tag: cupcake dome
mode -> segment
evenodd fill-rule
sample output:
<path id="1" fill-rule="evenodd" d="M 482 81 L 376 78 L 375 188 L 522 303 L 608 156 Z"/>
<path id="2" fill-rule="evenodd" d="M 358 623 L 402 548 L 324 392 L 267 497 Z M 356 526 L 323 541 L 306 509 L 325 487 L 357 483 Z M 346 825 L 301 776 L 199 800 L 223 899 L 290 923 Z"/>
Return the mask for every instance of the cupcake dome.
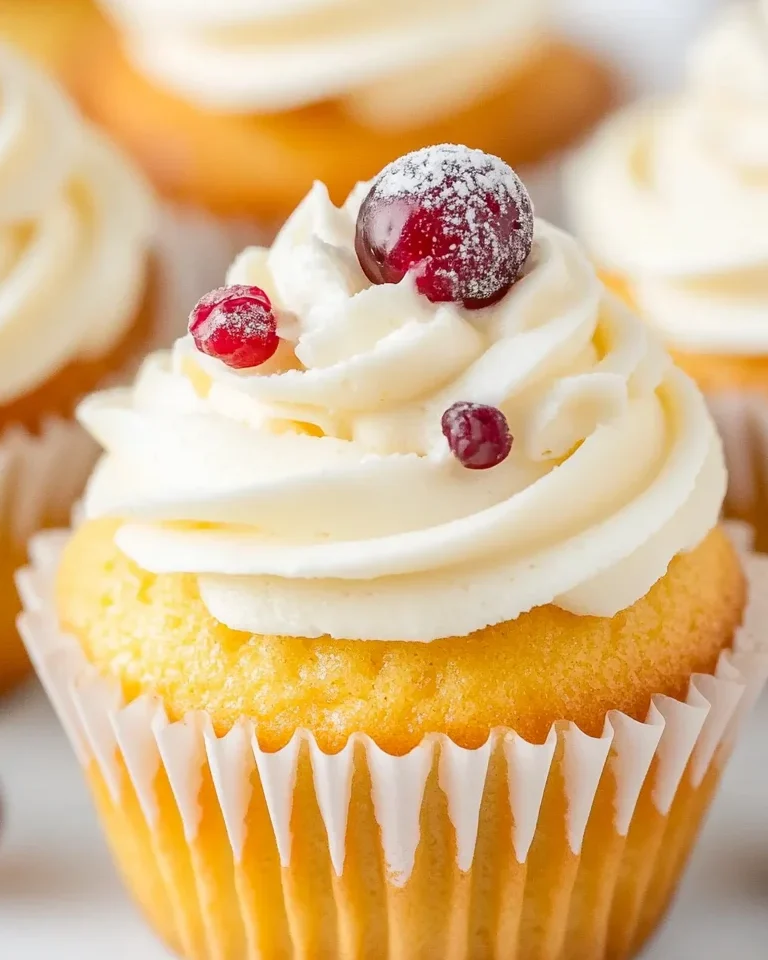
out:
<path id="1" fill-rule="evenodd" d="M 19 580 L 28 604 L 24 635 L 80 754 L 120 866 L 154 926 L 179 954 L 239 960 L 250 949 L 267 956 L 444 957 L 455 942 L 472 958 L 516 943 L 522 954 L 578 957 L 585 942 L 597 957 L 629 957 L 651 932 L 668 902 L 731 743 L 740 698 L 755 695 L 767 670 L 761 642 L 742 633 L 748 589 L 736 551 L 716 524 L 726 484 L 721 446 L 702 397 L 653 337 L 602 284 L 572 238 L 539 219 L 531 232 L 525 190 L 507 165 L 476 151 L 442 145 L 394 164 L 336 208 L 322 185 L 314 187 L 269 248 L 248 248 L 233 265 L 226 283 L 193 309 L 189 336 L 146 362 L 133 388 L 100 393 L 81 404 L 79 417 L 106 451 L 86 491 L 86 520 L 70 537 L 37 541 L 34 568 Z M 485 288 L 484 306 L 472 296 L 489 242 L 500 258 L 530 250 L 511 287 Z M 355 251 L 387 271 L 413 263 L 400 282 L 371 282 Z M 240 366 L 244 348 L 263 350 L 259 366 Z"/>

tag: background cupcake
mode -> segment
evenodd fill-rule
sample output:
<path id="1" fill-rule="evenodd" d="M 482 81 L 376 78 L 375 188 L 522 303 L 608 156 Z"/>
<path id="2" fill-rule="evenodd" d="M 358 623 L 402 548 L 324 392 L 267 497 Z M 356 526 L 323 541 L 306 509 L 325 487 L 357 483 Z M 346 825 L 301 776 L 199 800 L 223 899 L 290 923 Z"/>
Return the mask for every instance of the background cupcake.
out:
<path id="1" fill-rule="evenodd" d="M 45 523 L 63 523 L 93 464 L 94 446 L 70 418 L 77 400 L 152 345 L 158 318 L 150 288 L 149 263 L 155 212 L 151 194 L 141 178 L 100 134 L 84 124 L 71 104 L 48 78 L 6 46 L 0 46 L 0 504 L 0 537 L 3 546 L 0 568 L 0 689 L 14 680 L 27 664 L 14 627 L 18 605 L 11 574 L 24 558 L 24 545 L 29 535 Z"/>
<path id="2" fill-rule="evenodd" d="M 632 106 L 609 121 L 582 153 L 569 173 L 568 193 L 574 224 L 612 285 L 661 332 L 680 363 L 704 388 L 725 439 L 731 479 L 728 504 L 731 511 L 757 525 L 761 544 L 768 544 L 768 405 L 768 347 L 766 266 L 768 262 L 768 61 L 766 4 L 738 3 L 726 8 L 691 54 L 687 86 L 675 99 Z"/>
<path id="3" fill-rule="evenodd" d="M 139 157 L 164 195 L 225 215 L 279 221 L 298 203 L 315 178 L 324 180 L 339 203 L 359 178 L 370 176 L 395 156 L 429 142 L 460 139 L 497 152 L 517 163 L 531 162 L 568 143 L 604 111 L 612 90 L 606 72 L 587 56 L 553 40 L 549 4 L 515 0 L 452 0 L 448 3 L 400 0 L 384 5 L 345 0 L 306 0 L 203 3 L 194 0 L 168 5 L 145 0 L 104 0 L 103 5 L 117 31 L 93 43 L 78 85 L 86 107 Z"/>
<path id="4" fill-rule="evenodd" d="M 0 5 L 0 40 L 14 45 L 52 71 L 66 73 L 68 65 L 85 32 L 99 19 L 95 4 L 89 0 L 4 0 Z"/>
<path id="5" fill-rule="evenodd" d="M 36 541 L 35 567 L 19 580 L 29 609 L 22 622 L 29 648 L 88 773 L 107 833 L 129 885 L 160 934 L 182 957 L 307 954 L 447 956 L 457 943 L 472 957 L 517 944 L 522 955 L 582 956 L 628 956 L 646 939 L 668 902 L 732 742 L 738 719 L 766 675 L 765 640 L 742 631 L 747 585 L 735 551 L 716 523 L 726 485 L 721 448 L 703 399 L 642 326 L 603 288 L 573 240 L 540 220 L 535 227 L 522 184 L 502 162 L 466 148 L 442 147 L 403 158 L 337 210 L 318 184 L 268 249 L 251 248 L 234 264 L 228 283 L 196 305 L 188 338 L 148 360 L 134 388 L 98 394 L 81 406 L 80 417 L 107 451 L 88 488 L 85 522 L 76 533 Z M 765 590 L 764 568 L 750 557 L 747 577 Z M 384 229 L 394 205 L 402 216 L 396 231 Z"/>

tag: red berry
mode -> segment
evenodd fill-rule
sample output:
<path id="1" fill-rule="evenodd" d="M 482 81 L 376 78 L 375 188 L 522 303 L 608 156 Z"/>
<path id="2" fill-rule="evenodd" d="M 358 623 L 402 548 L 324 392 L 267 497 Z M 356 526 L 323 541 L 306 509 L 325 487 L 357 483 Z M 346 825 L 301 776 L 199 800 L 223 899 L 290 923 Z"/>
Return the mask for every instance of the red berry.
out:
<path id="1" fill-rule="evenodd" d="M 207 355 L 218 359 L 234 369 L 252 368 L 261 365 L 273 356 L 279 344 L 276 321 L 269 298 L 263 290 L 256 286 L 234 285 L 213 290 L 198 301 L 190 315 L 188 329 L 194 340 L 198 350 Z"/>
<path id="2" fill-rule="evenodd" d="M 462 465 L 468 469 L 479 470 L 495 467 L 506 459 L 510 453 L 513 441 L 506 418 L 498 408 L 492 406 L 458 401 L 445 411 L 442 417 L 442 430 L 452 452 Z"/>
<path id="3" fill-rule="evenodd" d="M 443 145 L 419 150 L 394 161 L 381 172 L 361 205 L 357 222 L 355 245 L 360 266 L 373 284 L 397 283 L 411 270 L 417 271 L 416 288 L 432 302 L 457 302 L 472 310 L 497 302 L 516 281 L 532 249 L 534 225 L 532 202 L 522 182 L 508 165 L 496 157 L 463 146 Z"/>

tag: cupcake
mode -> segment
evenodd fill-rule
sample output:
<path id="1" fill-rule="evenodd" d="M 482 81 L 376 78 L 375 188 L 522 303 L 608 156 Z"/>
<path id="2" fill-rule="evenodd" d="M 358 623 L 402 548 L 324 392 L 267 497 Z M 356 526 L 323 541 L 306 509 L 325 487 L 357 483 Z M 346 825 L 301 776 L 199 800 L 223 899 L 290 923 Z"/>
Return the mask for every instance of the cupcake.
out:
<path id="1" fill-rule="evenodd" d="M 97 12 L 91 0 L 3 0 L 0 4 L 0 40 L 15 45 L 51 70 L 65 72 L 72 54 L 72 50 L 97 19 Z"/>
<path id="2" fill-rule="evenodd" d="M 765 634 L 747 604 L 749 590 L 765 591 L 766 560 L 739 556 L 717 521 L 726 481 L 720 444 L 705 402 L 645 328 L 602 285 L 573 239 L 534 216 L 524 186 L 506 163 L 475 150 L 441 145 L 397 160 L 338 209 L 316 184 L 269 248 L 246 249 L 221 287 L 195 305 L 187 337 L 147 360 L 133 388 L 101 392 L 80 405 L 79 418 L 107 451 L 90 481 L 79 529 L 35 538 L 32 565 L 18 579 L 27 610 L 20 622 L 29 650 L 85 768 L 105 829 L 128 886 L 163 939 L 180 957 L 481 957 L 517 950 L 520 956 L 627 957 L 654 928 L 672 895 L 739 724 L 768 671 Z"/>
<path id="3" fill-rule="evenodd" d="M 24 561 L 26 539 L 44 524 L 66 522 L 72 502 L 80 493 L 95 460 L 95 447 L 71 417 L 77 401 L 149 347 L 158 314 L 150 288 L 149 257 L 154 218 L 153 200 L 142 179 L 101 135 L 87 126 L 53 83 L 9 48 L 0 44 L 0 465 L 0 527 L 3 546 L 0 574 L 0 690 L 18 678 L 28 665 L 14 625 L 19 608 L 12 573 Z"/>
<path id="4" fill-rule="evenodd" d="M 768 4 L 738 3 L 725 9 L 692 52 L 686 88 L 671 100 L 644 102 L 623 111 L 607 122 L 577 158 L 568 173 L 567 191 L 573 223 L 610 285 L 662 334 L 678 363 L 696 379 L 707 396 L 724 438 L 731 482 L 727 502 L 729 512 L 756 525 L 761 546 L 768 544 L 768 345 L 766 269 L 768 254 Z"/>
<path id="5" fill-rule="evenodd" d="M 602 114 L 614 91 L 611 77 L 592 57 L 555 40 L 547 3 L 524 0 L 452 0 L 449 4 L 404 0 L 377 5 L 349 0 L 260 0 L 203 4 L 186 0 L 169 6 L 149 0 L 101 0 L 114 28 L 92 42 L 74 81 L 88 110 L 139 158 L 164 196 L 224 217 L 249 217 L 260 222 L 281 222 L 318 178 L 325 182 L 338 203 L 359 179 L 371 176 L 393 158 L 428 143 L 459 138 L 499 153 L 515 163 L 532 162 L 570 142 Z"/>

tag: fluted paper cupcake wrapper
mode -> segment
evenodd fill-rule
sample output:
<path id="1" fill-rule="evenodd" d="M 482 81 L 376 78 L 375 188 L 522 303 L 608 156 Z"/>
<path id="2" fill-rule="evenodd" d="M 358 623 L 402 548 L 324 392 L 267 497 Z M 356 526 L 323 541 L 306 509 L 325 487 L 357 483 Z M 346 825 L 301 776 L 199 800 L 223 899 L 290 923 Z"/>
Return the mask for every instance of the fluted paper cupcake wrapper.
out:
<path id="1" fill-rule="evenodd" d="M 623 956 L 645 936 L 667 901 L 743 717 L 759 693 L 768 672 L 768 558 L 744 557 L 753 599 L 733 649 L 722 654 L 713 675 L 693 675 L 685 702 L 656 695 L 643 723 L 617 711 L 608 712 L 601 737 L 589 737 L 571 723 L 556 723 L 543 744 L 531 744 L 510 729 L 496 729 L 483 747 L 466 751 L 442 735 L 429 736 L 406 756 L 389 756 L 368 737 L 356 734 L 337 755 L 324 755 L 309 732 L 299 731 L 283 750 L 262 752 L 254 726 L 245 718 L 220 738 L 204 712 L 171 723 L 157 698 L 142 696 L 127 705 L 117 684 L 95 673 L 75 640 L 59 631 L 51 595 L 55 572 L 67 532 L 39 534 L 31 544 L 31 565 L 17 577 L 25 609 L 19 623 L 28 651 L 90 780 L 106 826 L 130 886 L 168 942 L 188 957 L 291 956 L 325 956 L 331 947 L 346 957 L 474 957 L 478 936 L 498 944 L 482 956 L 510 956 L 500 944 L 513 937 L 536 957 L 556 957 L 567 933 L 588 945 L 584 957 Z M 384 891 L 388 947 L 362 947 L 375 906 L 354 904 L 371 885 Z M 420 953 L 416 947 L 434 915 L 442 916 L 436 938 L 464 923 L 455 945 L 437 941 Z M 138 859 L 124 850 L 126 832 L 146 832 L 150 851 Z M 196 905 L 173 901 L 185 878 Z M 279 898 L 279 908 L 261 909 L 259 889 Z M 323 931 L 327 910 L 337 911 L 336 932 Z M 173 900 L 168 916 L 159 909 L 162 895 Z M 484 914 L 488 897 L 496 904 L 491 922 Z M 445 876 L 452 894 L 439 894 Z M 219 900 L 232 887 L 225 909 Z M 371 857 L 379 866 L 369 877 Z"/>
<path id="2" fill-rule="evenodd" d="M 729 515 L 747 521 L 755 528 L 758 548 L 763 551 L 768 550 L 768 395 L 762 396 L 754 393 L 733 391 L 707 395 L 707 400 L 723 441 L 729 477 L 729 484 L 725 507 Z"/>
<path id="3" fill-rule="evenodd" d="M 75 422 L 53 417 L 43 423 L 39 433 L 33 435 L 18 425 L 7 428 L 0 438 L 0 523 L 11 544 L 20 550 L 32 534 L 47 521 L 66 521 L 71 506 L 80 493 L 96 456 L 96 445 Z"/>

